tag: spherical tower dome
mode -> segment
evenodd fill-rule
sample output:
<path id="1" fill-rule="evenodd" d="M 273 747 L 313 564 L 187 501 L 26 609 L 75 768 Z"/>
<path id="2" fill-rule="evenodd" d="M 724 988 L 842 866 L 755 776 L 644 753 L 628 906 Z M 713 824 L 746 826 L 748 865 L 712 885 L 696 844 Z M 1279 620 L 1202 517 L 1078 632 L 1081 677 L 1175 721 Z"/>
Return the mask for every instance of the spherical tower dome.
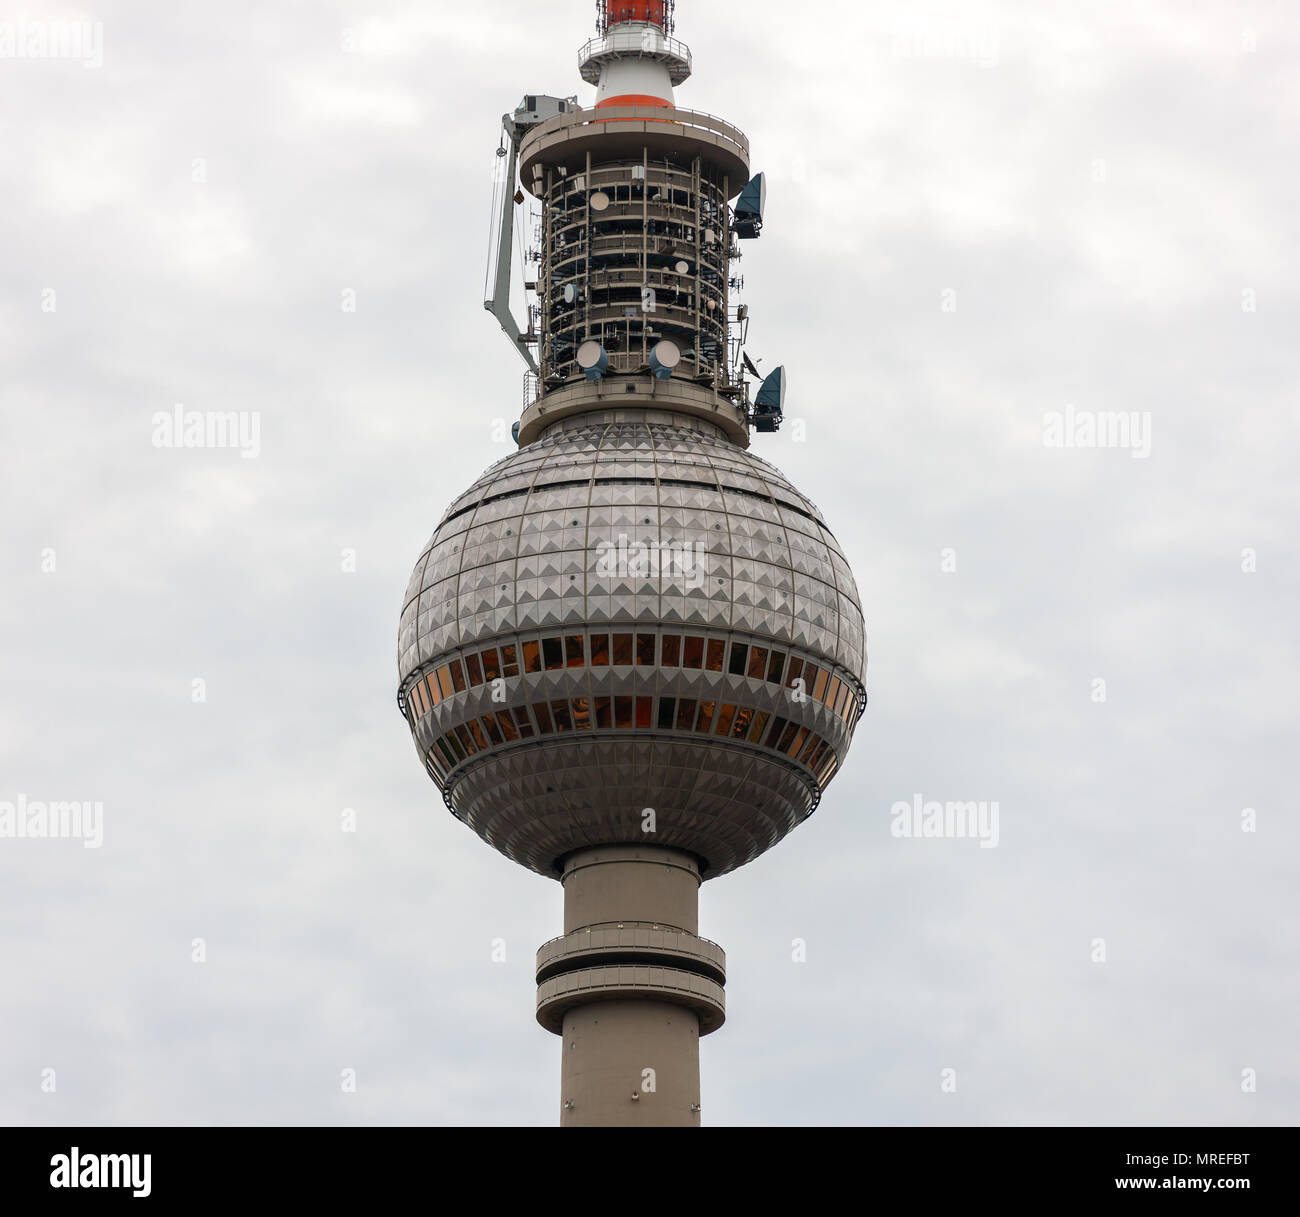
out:
<path id="1" fill-rule="evenodd" d="M 644 841 L 643 812 L 654 809 L 658 844 L 687 851 L 710 878 L 754 859 L 810 815 L 844 755 L 863 704 L 864 628 L 856 587 L 839 547 L 814 505 L 773 466 L 735 445 L 711 424 L 668 414 L 611 411 L 556 423 L 536 442 L 496 464 L 452 504 L 418 562 L 407 592 L 400 632 L 401 697 L 419 751 L 454 814 L 501 852 L 540 873 L 555 876 L 574 849 Z"/>

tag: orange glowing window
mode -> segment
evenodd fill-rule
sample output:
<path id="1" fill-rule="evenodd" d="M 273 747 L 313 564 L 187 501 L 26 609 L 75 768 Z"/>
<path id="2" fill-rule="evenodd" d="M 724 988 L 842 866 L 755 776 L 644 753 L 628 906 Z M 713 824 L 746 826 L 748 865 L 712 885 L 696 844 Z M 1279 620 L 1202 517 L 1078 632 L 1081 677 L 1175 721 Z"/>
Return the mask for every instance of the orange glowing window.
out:
<path id="1" fill-rule="evenodd" d="M 747 676 L 752 679 L 764 679 L 768 655 L 768 649 L 756 646 L 752 648 L 747 672 Z"/>
<path id="2" fill-rule="evenodd" d="M 554 732 L 548 707 L 545 702 L 533 703 L 533 711 L 541 734 L 547 735 Z"/>
<path id="3" fill-rule="evenodd" d="M 786 678 L 786 683 L 787 687 L 793 687 L 796 680 L 800 679 L 803 669 L 803 660 L 792 657 L 790 663 Z"/>
<path id="4" fill-rule="evenodd" d="M 716 708 L 716 702 L 712 700 L 704 700 L 700 702 L 698 719 L 695 730 L 701 733 L 710 733 Z"/>
<path id="5" fill-rule="evenodd" d="M 816 665 L 811 662 L 806 662 L 802 677 L 804 684 L 804 689 L 805 693 L 811 696 L 819 671 Z"/>
<path id="6" fill-rule="evenodd" d="M 614 699 L 615 727 L 620 728 L 631 728 L 633 719 L 633 698 L 629 696 L 621 696 Z"/>
<path id="7" fill-rule="evenodd" d="M 443 699 L 450 697 L 453 692 L 448 666 L 444 666 L 439 668 L 436 674 Z"/>
<path id="8" fill-rule="evenodd" d="M 697 699 L 679 699 L 676 726 L 677 730 L 688 731 L 692 729 L 697 709 Z"/>
<path id="9" fill-rule="evenodd" d="M 793 739 L 782 749 L 789 756 L 793 757 L 797 756 L 809 734 L 808 728 L 799 728 Z"/>
<path id="10" fill-rule="evenodd" d="M 459 726 L 455 729 L 455 733 L 465 751 L 468 757 L 476 754 L 479 750 L 469 731 L 463 726 Z"/>
<path id="11" fill-rule="evenodd" d="M 674 725 L 676 709 L 676 698 L 664 697 L 660 699 L 658 715 L 658 729 L 663 730 L 671 730 Z"/>
<path id="12" fill-rule="evenodd" d="M 541 651 L 540 644 L 535 641 L 527 641 L 522 644 L 524 668 L 527 673 L 536 673 L 541 671 Z"/>
<path id="13" fill-rule="evenodd" d="M 767 681 L 778 685 L 782 683 L 782 675 L 786 657 L 785 653 L 773 650 L 770 656 L 768 668 Z"/>
<path id="14" fill-rule="evenodd" d="M 731 675 L 744 676 L 747 668 L 748 660 L 748 645 L 739 643 L 733 643 L 728 671 Z"/>
<path id="15" fill-rule="evenodd" d="M 432 707 L 436 707 L 442 701 L 442 695 L 440 687 L 437 681 L 437 673 L 430 673 L 424 682 L 427 689 L 427 697 Z"/>
<path id="16" fill-rule="evenodd" d="M 607 729 L 611 727 L 613 722 L 612 715 L 612 699 L 608 697 L 600 697 L 595 700 L 596 724 L 597 729 Z"/>
<path id="17" fill-rule="evenodd" d="M 508 742 L 514 742 L 519 739 L 519 735 L 508 712 L 504 711 L 498 711 L 495 716 L 504 739 Z"/>
<path id="18" fill-rule="evenodd" d="M 449 665 L 452 684 L 454 689 L 457 693 L 465 691 L 467 687 L 463 674 L 462 666 L 459 660 L 452 660 Z"/>
<path id="19" fill-rule="evenodd" d="M 556 637 L 542 639 L 542 650 L 544 666 L 547 671 L 557 670 L 563 668 L 564 660 L 561 639 Z"/>
<path id="20" fill-rule="evenodd" d="M 577 698 L 572 701 L 574 729 L 580 731 L 590 730 L 591 724 L 590 704 L 588 698 Z"/>
<path id="21" fill-rule="evenodd" d="M 591 667 L 605 667 L 609 665 L 610 653 L 609 634 L 594 634 L 591 638 Z"/>
<path id="22" fill-rule="evenodd" d="M 837 677 L 832 677 L 825 700 L 828 706 L 834 706 L 838 699 L 841 687 L 841 680 Z"/>
<path id="23" fill-rule="evenodd" d="M 653 698 L 648 696 L 637 696 L 636 701 L 636 709 L 635 724 L 638 729 L 648 729 L 652 726 Z"/>
<path id="24" fill-rule="evenodd" d="M 720 711 L 715 732 L 722 737 L 730 734 L 735 716 L 736 708 L 735 704 L 725 704 Z"/>
<path id="25" fill-rule="evenodd" d="M 700 637 L 689 637 L 684 638 L 683 657 L 683 667 L 690 669 L 699 669 L 703 666 L 704 650 L 704 639 Z"/>
<path id="26" fill-rule="evenodd" d="M 516 648 L 514 644 L 508 644 L 501 648 L 503 675 L 507 678 L 517 677 L 519 673 Z"/>
<path id="27" fill-rule="evenodd" d="M 551 705 L 551 710 L 557 732 L 571 731 L 572 725 L 569 703 L 563 700 L 552 700 Z"/>
<path id="28" fill-rule="evenodd" d="M 825 669 L 821 669 L 818 673 L 815 685 L 812 689 L 812 697 L 819 702 L 824 701 L 824 695 L 829 679 L 829 672 Z"/>
<path id="29" fill-rule="evenodd" d="M 737 710 L 732 733 L 733 737 L 743 739 L 747 734 L 754 715 L 753 709 L 748 707 L 741 707 Z"/>
<path id="30" fill-rule="evenodd" d="M 633 634 L 613 634 L 613 666 L 633 666 Z"/>
<path id="31" fill-rule="evenodd" d="M 490 682 L 501 677 L 501 672 L 498 651 L 494 648 L 482 651 L 482 661 L 484 677 L 486 681 Z"/>
<path id="32" fill-rule="evenodd" d="M 478 720 L 472 720 L 465 725 L 472 736 L 474 742 L 480 750 L 486 750 L 489 746 L 489 741 Z"/>
<path id="33" fill-rule="evenodd" d="M 677 635 L 665 635 L 663 639 L 662 652 L 662 667 L 680 667 L 680 651 L 681 637 Z"/>
<path id="34" fill-rule="evenodd" d="M 821 745 L 821 738 L 813 734 L 807 741 L 805 746 L 802 752 L 797 759 L 802 764 L 807 765 L 814 754 Z"/>
<path id="35" fill-rule="evenodd" d="M 565 640 L 566 662 L 569 668 L 581 667 L 585 666 L 585 645 L 583 636 L 566 636 Z"/>
<path id="36" fill-rule="evenodd" d="M 656 651 L 656 636 L 652 634 L 638 634 L 636 645 L 636 660 L 637 666 L 654 666 Z"/>
<path id="37" fill-rule="evenodd" d="M 526 739 L 535 736 L 535 730 L 528 716 L 527 710 L 522 707 L 518 707 L 513 710 L 514 719 L 521 738 Z"/>
<path id="38" fill-rule="evenodd" d="M 769 734 L 769 746 L 781 752 L 788 752 L 791 743 L 795 735 L 800 729 L 797 723 L 790 722 L 785 727 L 774 745 L 771 741 L 775 734 L 775 730 Z"/>
<path id="39" fill-rule="evenodd" d="M 706 668 L 710 671 L 719 672 L 723 671 L 726 645 L 725 640 L 715 639 L 709 639 L 707 646 Z"/>
<path id="40" fill-rule="evenodd" d="M 465 662 L 465 668 L 469 683 L 471 687 L 476 687 L 482 684 L 483 680 L 481 666 L 477 655 L 471 654 L 466 657 Z"/>
<path id="41" fill-rule="evenodd" d="M 758 744 L 763 736 L 764 730 L 771 716 L 768 712 L 758 711 L 754 714 L 753 723 L 747 738 L 750 743 Z"/>

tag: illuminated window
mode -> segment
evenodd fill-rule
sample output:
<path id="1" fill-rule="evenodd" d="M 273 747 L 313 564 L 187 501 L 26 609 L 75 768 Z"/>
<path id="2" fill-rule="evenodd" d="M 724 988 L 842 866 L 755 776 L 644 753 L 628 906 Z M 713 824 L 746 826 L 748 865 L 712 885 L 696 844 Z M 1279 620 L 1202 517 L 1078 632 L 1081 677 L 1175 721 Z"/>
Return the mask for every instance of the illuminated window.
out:
<path id="1" fill-rule="evenodd" d="M 780 685 L 782 681 L 782 674 L 786 657 L 785 653 L 773 650 L 770 656 L 768 668 L 767 682 Z"/>
<path id="2" fill-rule="evenodd" d="M 547 671 L 557 670 L 564 667 L 564 657 L 560 638 L 556 637 L 542 639 L 542 649 L 544 666 Z"/>
<path id="3" fill-rule="evenodd" d="M 598 729 L 607 729 L 612 727 L 612 699 L 608 697 L 600 697 L 595 700 L 596 712 L 596 725 Z"/>
<path id="4" fill-rule="evenodd" d="M 479 659 L 477 655 L 471 654 L 466 657 L 465 662 L 465 669 L 471 687 L 476 687 L 482 684 L 483 679 Z"/>
<path id="5" fill-rule="evenodd" d="M 610 664 L 609 634 L 596 634 L 591 636 L 591 666 L 596 667 L 605 667 Z"/>
<path id="6" fill-rule="evenodd" d="M 465 691 L 467 687 L 464 678 L 461 664 L 459 660 L 452 660 L 449 665 L 451 679 L 454 690 L 458 693 Z"/>
<path id="7" fill-rule="evenodd" d="M 812 696 L 819 702 L 824 701 L 824 694 L 829 678 L 829 672 L 825 669 L 821 669 L 818 673 L 815 685 L 812 688 Z"/>
<path id="8" fill-rule="evenodd" d="M 612 639 L 612 653 L 614 666 L 633 666 L 633 634 L 613 634 Z"/>
<path id="9" fill-rule="evenodd" d="M 513 710 L 514 718 L 521 738 L 525 739 L 532 738 L 536 733 L 525 708 L 518 707 Z"/>
<path id="10" fill-rule="evenodd" d="M 557 733 L 572 730 L 569 702 L 562 700 L 553 700 L 550 705 Z"/>
<path id="11" fill-rule="evenodd" d="M 482 661 L 485 680 L 489 682 L 500 678 L 501 674 L 498 651 L 494 648 L 482 651 Z"/>
<path id="12" fill-rule="evenodd" d="M 771 716 L 768 712 L 758 711 L 754 714 L 753 724 L 748 736 L 748 742 L 756 744 L 759 743 L 763 736 L 764 730 Z"/>
<path id="13" fill-rule="evenodd" d="M 807 728 L 799 728 L 793 739 L 782 749 L 789 757 L 796 757 L 801 750 L 805 741 L 810 733 Z"/>
<path id="14" fill-rule="evenodd" d="M 660 699 L 658 715 L 658 729 L 663 730 L 671 730 L 674 726 L 676 707 L 676 698 L 664 697 Z"/>
<path id="15" fill-rule="evenodd" d="M 652 634 L 638 634 L 636 645 L 636 660 L 637 666 L 654 666 L 656 650 L 656 636 Z"/>
<path id="16" fill-rule="evenodd" d="M 572 701 L 574 730 L 583 731 L 590 730 L 591 726 L 590 704 L 588 698 L 577 698 Z"/>
<path id="17" fill-rule="evenodd" d="M 615 727 L 620 728 L 628 728 L 632 727 L 633 709 L 633 698 L 629 696 L 622 696 L 614 698 Z"/>
<path id="18" fill-rule="evenodd" d="M 791 726 L 785 718 L 777 717 L 773 722 L 766 738 L 763 745 L 770 748 L 775 748 L 780 737 L 788 726 Z"/>
<path id="19" fill-rule="evenodd" d="M 841 680 L 837 677 L 832 677 L 825 700 L 827 705 L 833 707 L 837 701 L 839 696 L 841 685 Z"/>
<path id="20" fill-rule="evenodd" d="M 524 668 L 527 673 L 536 673 L 541 671 L 541 653 L 540 644 L 535 641 L 527 641 L 522 644 Z"/>
<path id="21" fill-rule="evenodd" d="M 697 699 L 679 699 L 676 726 L 677 730 L 688 731 L 692 729 L 697 709 Z"/>
<path id="22" fill-rule="evenodd" d="M 495 716 L 503 736 L 507 742 L 514 742 L 519 739 L 519 735 L 508 712 L 504 711 L 498 711 Z"/>
<path id="23" fill-rule="evenodd" d="M 822 739 L 818 736 L 812 735 L 808 740 L 802 752 L 798 758 L 799 763 L 808 766 L 814 756 L 822 746 Z"/>
<path id="24" fill-rule="evenodd" d="M 683 667 L 690 669 L 699 669 L 703 666 L 704 648 L 704 639 L 700 637 L 689 637 L 684 638 L 683 657 Z"/>
<path id="25" fill-rule="evenodd" d="M 638 729 L 649 729 L 652 724 L 653 698 L 648 696 L 637 696 L 636 701 L 636 713 L 635 724 Z"/>
<path id="26" fill-rule="evenodd" d="M 504 741 L 499 727 L 494 716 L 489 715 L 482 718 L 481 722 L 489 740 L 494 745 L 501 745 Z"/>
<path id="27" fill-rule="evenodd" d="M 750 679 L 763 679 L 765 675 L 768 653 L 767 649 L 755 646 L 751 650 L 747 674 Z"/>
<path id="28" fill-rule="evenodd" d="M 443 699 L 450 697 L 453 691 L 448 667 L 444 665 L 438 669 L 436 674 Z"/>
<path id="29" fill-rule="evenodd" d="M 517 677 L 519 673 L 516 648 L 514 644 L 508 644 L 501 647 L 503 676 L 507 678 Z"/>
<path id="30" fill-rule="evenodd" d="M 440 687 L 438 683 L 436 673 L 430 673 L 424 682 L 426 686 L 428 699 L 432 707 L 436 707 L 442 700 L 442 695 Z"/>
<path id="31" fill-rule="evenodd" d="M 730 659 L 729 668 L 730 675 L 745 676 L 748 660 L 748 645 L 739 643 L 733 643 Z"/>
<path id="32" fill-rule="evenodd" d="M 793 687 L 796 680 L 800 679 L 803 668 L 803 660 L 792 657 L 786 679 L 786 686 Z"/>
<path id="33" fill-rule="evenodd" d="M 710 733 L 716 708 L 716 702 L 712 700 L 701 700 L 699 707 L 699 717 L 695 728 L 698 733 Z"/>
<path id="34" fill-rule="evenodd" d="M 540 733 L 546 735 L 551 734 L 554 730 L 546 702 L 533 703 L 533 710 Z"/>
<path id="35" fill-rule="evenodd" d="M 459 726 L 455 728 L 455 733 L 465 751 L 468 757 L 476 754 L 479 749 L 476 744 L 470 733 L 465 726 Z"/>
<path id="36" fill-rule="evenodd" d="M 748 732 L 754 713 L 753 709 L 748 707 L 740 707 L 737 711 L 732 734 L 734 738 L 744 739 Z"/>
<path id="37" fill-rule="evenodd" d="M 737 707 L 733 704 L 725 704 L 720 711 L 716 728 L 716 735 L 725 736 L 730 734 Z"/>
<path id="38" fill-rule="evenodd" d="M 489 741 L 478 720 L 472 720 L 465 724 L 472 737 L 474 742 L 480 750 L 486 750 L 489 746 Z"/>
<path id="39" fill-rule="evenodd" d="M 723 671 L 726 644 L 724 640 L 716 639 L 709 639 L 707 646 L 706 668 L 710 671 L 719 672 Z"/>
<path id="40" fill-rule="evenodd" d="M 680 651 L 681 637 L 677 635 L 665 635 L 663 639 L 662 654 L 662 667 L 678 667 L 680 663 Z"/>
<path id="41" fill-rule="evenodd" d="M 584 637 L 580 636 L 566 636 L 565 643 L 566 663 L 569 668 L 579 668 L 585 666 L 585 650 Z"/>

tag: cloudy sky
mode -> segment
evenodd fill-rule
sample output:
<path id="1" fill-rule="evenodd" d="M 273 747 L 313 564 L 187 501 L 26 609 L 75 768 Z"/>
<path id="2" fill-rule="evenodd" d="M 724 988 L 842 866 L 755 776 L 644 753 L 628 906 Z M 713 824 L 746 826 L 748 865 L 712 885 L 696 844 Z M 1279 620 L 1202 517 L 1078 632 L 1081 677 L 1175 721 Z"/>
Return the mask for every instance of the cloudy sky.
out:
<path id="1" fill-rule="evenodd" d="M 790 369 L 789 426 L 754 446 L 816 500 L 855 569 L 868 622 L 870 703 L 850 757 L 812 821 L 759 861 L 702 889 L 701 931 L 727 948 L 729 1021 L 702 1049 L 706 1124 L 1296 1123 L 1300 1118 L 1296 778 L 1297 674 L 1297 91 L 1300 19 L 1287 0 L 890 0 L 734 8 L 681 0 L 678 29 L 698 69 L 678 103 L 735 121 L 769 176 L 768 227 L 743 260 L 753 354 Z M 499 117 L 527 91 L 581 94 L 575 52 L 592 31 L 592 3 L 299 2 L 21 4 L 0 2 L 3 270 L 0 276 L 0 800 L 102 802 L 103 843 L 0 838 L 0 1120 L 10 1123 L 556 1123 L 560 1043 L 533 1022 L 532 952 L 561 929 L 561 889 L 499 857 L 445 812 L 395 708 L 397 622 L 410 569 L 447 503 L 507 450 L 493 421 L 518 416 L 523 366 L 480 305 Z M 913 799 L 997 802 L 1000 843 L 895 838 L 890 808 Z M 180 407 L 256 418 L 256 453 L 157 446 L 155 415 Z M 18 55 L 24 21 L 99 22 L 79 58 Z M 1127 447 L 1052 447 L 1053 419 L 1091 420 L 1108 411 L 1131 416 Z"/>

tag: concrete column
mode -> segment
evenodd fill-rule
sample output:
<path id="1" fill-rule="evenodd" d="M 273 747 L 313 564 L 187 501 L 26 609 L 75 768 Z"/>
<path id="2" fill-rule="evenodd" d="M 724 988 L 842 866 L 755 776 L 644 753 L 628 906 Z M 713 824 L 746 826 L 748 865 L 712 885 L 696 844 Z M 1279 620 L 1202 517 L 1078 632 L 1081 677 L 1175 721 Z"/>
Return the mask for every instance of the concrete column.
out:
<path id="1" fill-rule="evenodd" d="M 690 854 L 654 847 L 612 846 L 582 851 L 568 859 L 564 869 L 565 937 L 539 951 L 538 1021 L 562 1036 L 561 1119 L 562 1126 L 699 1126 L 699 1037 L 722 1024 L 724 960 L 720 949 L 697 938 L 699 869 Z"/>

